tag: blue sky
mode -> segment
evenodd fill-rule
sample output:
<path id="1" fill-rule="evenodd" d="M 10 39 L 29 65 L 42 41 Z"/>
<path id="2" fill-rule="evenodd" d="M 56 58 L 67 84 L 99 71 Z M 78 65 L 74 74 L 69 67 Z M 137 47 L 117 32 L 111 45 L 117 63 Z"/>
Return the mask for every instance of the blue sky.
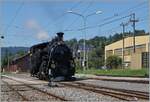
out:
<path id="1" fill-rule="evenodd" d="M 81 17 L 66 12 L 69 10 L 79 13 L 85 16 L 89 14 L 93 13 L 101 9 L 102 13 L 102 14 L 95 15 L 91 16 L 87 19 L 86 26 L 96 26 L 96 27 L 90 29 L 86 29 L 86 35 L 87 39 L 91 38 L 95 36 L 107 36 L 112 35 L 116 33 L 121 33 L 122 29 L 119 25 L 123 22 L 127 22 L 130 18 L 126 18 L 119 21 L 108 24 L 104 26 L 100 27 L 97 26 L 106 22 L 134 13 L 136 14 L 136 18 L 140 20 L 139 21 L 136 25 L 136 29 L 142 29 L 146 30 L 147 33 L 148 31 L 148 0 L 49 0 L 41 1 L 43 0 L 33 1 L 17 1 L 5 0 L 0 2 L 0 9 L 2 12 L 0 31 L 0 34 L 2 34 L 6 37 L 3 40 L 3 46 L 31 46 L 37 43 L 50 40 L 53 36 L 54 37 L 56 32 L 62 31 L 65 33 L 64 39 L 67 40 L 74 38 L 80 39 L 84 37 L 84 31 L 80 31 L 76 30 L 83 27 L 83 20 Z M 132 27 L 130 23 L 126 28 L 126 31 L 132 31 Z M 74 30 L 72 31 L 64 31 L 65 30 Z M 113 15 L 118 14 L 118 17 Z M 105 19 L 110 18 L 107 20 Z"/>

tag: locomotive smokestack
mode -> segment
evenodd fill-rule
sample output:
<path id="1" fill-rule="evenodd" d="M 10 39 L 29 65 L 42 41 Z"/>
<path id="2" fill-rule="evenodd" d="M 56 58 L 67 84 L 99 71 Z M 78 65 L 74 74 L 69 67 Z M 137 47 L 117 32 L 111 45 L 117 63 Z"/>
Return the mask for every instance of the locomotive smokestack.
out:
<path id="1" fill-rule="evenodd" d="M 62 32 L 58 32 L 57 35 L 60 41 L 63 41 L 63 37 L 64 33 Z"/>

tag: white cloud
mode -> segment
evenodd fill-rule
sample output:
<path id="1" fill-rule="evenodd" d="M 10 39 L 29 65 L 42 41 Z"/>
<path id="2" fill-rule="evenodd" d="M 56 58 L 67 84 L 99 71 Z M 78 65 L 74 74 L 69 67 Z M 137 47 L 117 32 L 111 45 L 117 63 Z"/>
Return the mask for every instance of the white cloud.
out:
<path id="1" fill-rule="evenodd" d="M 43 41 L 47 41 L 49 38 L 48 32 L 45 31 L 36 20 L 32 19 L 28 20 L 25 24 L 26 27 L 32 31 L 36 32 L 35 33 L 35 37 L 39 40 Z"/>
<path id="2" fill-rule="evenodd" d="M 43 31 L 39 31 L 37 34 L 37 37 L 38 39 L 43 41 L 44 40 L 48 40 L 49 38 L 49 36 L 47 32 Z"/>

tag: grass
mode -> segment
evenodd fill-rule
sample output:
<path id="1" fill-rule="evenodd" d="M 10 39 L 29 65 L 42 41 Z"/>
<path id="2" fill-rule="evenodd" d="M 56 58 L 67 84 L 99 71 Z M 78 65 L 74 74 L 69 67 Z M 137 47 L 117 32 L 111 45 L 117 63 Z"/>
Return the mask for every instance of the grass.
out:
<path id="1" fill-rule="evenodd" d="M 105 75 L 116 76 L 120 76 L 124 77 L 122 76 L 131 77 L 148 77 L 149 73 L 149 70 L 145 68 L 143 68 L 138 70 L 128 69 L 112 69 L 108 70 L 96 69 L 90 69 L 85 71 L 79 70 L 76 71 L 76 73 L 84 74 L 88 74 L 101 75 Z"/>
<path id="2" fill-rule="evenodd" d="M 136 70 L 130 69 L 114 69 L 106 70 L 102 69 L 104 70 L 100 69 L 96 69 L 92 68 L 94 69 L 90 69 L 83 71 L 78 69 L 77 68 L 76 73 L 81 74 L 86 74 L 101 75 L 115 76 L 119 76 L 124 77 L 122 76 L 131 77 L 148 77 L 149 73 L 149 72 L 148 68 L 144 68 Z M 2 72 L 4 73 L 0 73 L 0 75 L 7 75 L 12 73 L 9 72 Z"/>

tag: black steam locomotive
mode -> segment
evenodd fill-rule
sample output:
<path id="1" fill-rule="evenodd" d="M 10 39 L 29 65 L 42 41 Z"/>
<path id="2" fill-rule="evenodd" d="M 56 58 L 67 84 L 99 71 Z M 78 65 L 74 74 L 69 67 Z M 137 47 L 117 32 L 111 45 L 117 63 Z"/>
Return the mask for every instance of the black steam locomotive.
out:
<path id="1" fill-rule="evenodd" d="M 43 43 L 36 45 L 35 45 L 30 48 L 31 56 L 30 54 L 31 64 L 31 76 L 35 76 L 39 78 L 41 80 L 46 80 L 50 78 L 52 78 L 54 79 L 58 77 L 63 77 L 65 81 L 66 80 L 69 80 L 75 73 L 75 65 L 74 60 L 71 49 L 64 43 L 63 38 L 63 34 L 65 33 L 60 32 L 58 34 L 57 32 L 57 37 L 56 37 L 49 42 Z"/>

